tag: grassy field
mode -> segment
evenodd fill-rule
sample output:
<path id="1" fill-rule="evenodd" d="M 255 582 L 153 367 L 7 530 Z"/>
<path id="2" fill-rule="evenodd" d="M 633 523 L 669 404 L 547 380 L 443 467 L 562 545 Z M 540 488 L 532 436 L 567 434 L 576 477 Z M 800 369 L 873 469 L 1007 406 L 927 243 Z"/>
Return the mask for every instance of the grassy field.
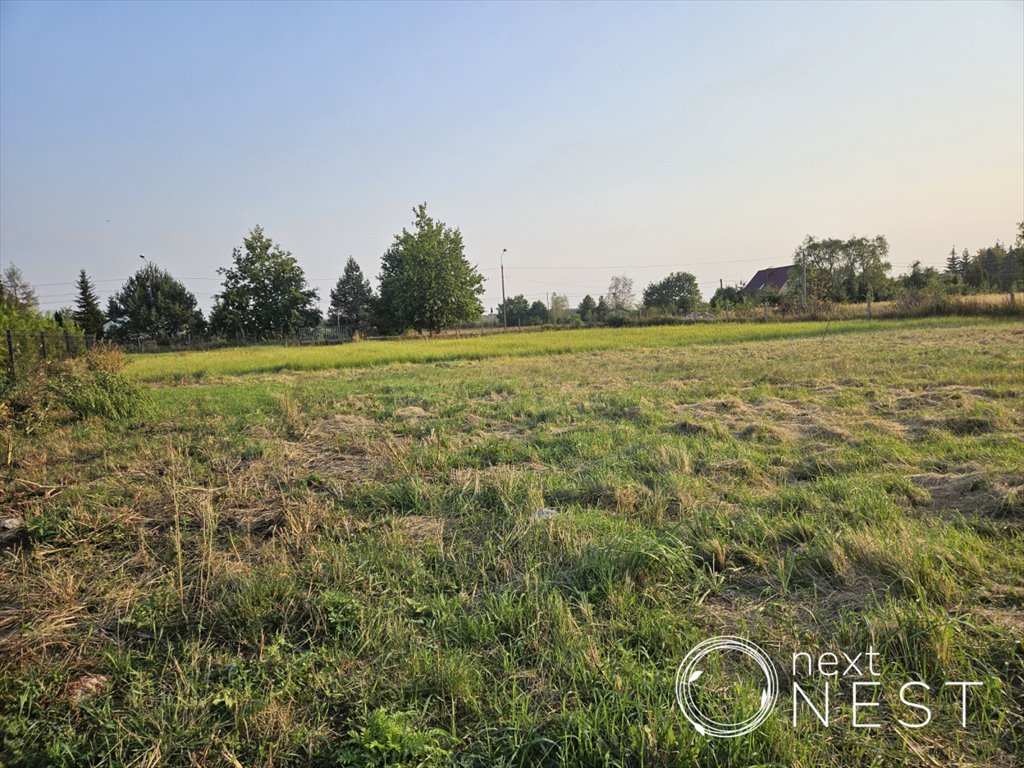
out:
<path id="1" fill-rule="evenodd" d="M 133 422 L 82 422 L 15 439 L 4 476 L 3 507 L 25 516 L 30 539 L 0 559 L 0 764 L 14 765 L 688 766 L 1019 765 L 1024 741 L 1024 330 L 1020 322 L 945 321 L 764 324 L 551 333 L 515 337 L 138 356 L 129 370 L 150 388 L 151 413 Z M 697 735 L 675 704 L 675 670 L 694 644 L 722 633 L 749 638 L 778 660 L 782 692 L 776 713 L 757 731 L 736 740 Z M 839 680 L 829 729 L 807 715 L 792 726 L 790 652 L 864 652 L 881 654 L 873 729 L 851 729 L 849 680 Z M 896 724 L 922 718 L 899 703 L 899 686 L 909 679 L 927 682 L 934 720 L 919 731 Z M 740 692 L 716 677 L 702 703 L 724 716 Z M 962 728 L 955 694 L 943 681 L 980 680 Z"/>
<path id="2" fill-rule="evenodd" d="M 414 339 L 322 346 L 289 346 L 269 345 L 196 352 L 174 352 L 139 355 L 132 366 L 131 374 L 144 381 L 199 379 L 255 373 L 365 367 L 398 363 L 417 363 L 562 354 L 629 349 L 661 348 L 702 344 L 718 344 L 863 332 L 895 327 L 892 321 L 843 320 L 834 322 L 748 323 L 702 324 L 639 328 L 571 330 L 477 336 L 469 332 L 464 338 Z M 898 321 L 899 327 L 936 327 L 953 328 L 994 322 L 990 319 L 933 318 L 924 320 Z"/>

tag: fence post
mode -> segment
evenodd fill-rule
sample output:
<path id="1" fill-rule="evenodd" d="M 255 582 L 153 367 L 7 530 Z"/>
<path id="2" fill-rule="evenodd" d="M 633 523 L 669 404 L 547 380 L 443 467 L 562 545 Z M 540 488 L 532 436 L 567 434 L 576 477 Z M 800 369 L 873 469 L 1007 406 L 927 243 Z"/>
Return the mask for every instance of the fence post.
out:
<path id="1" fill-rule="evenodd" d="M 6 331 L 6 343 L 11 375 L 15 376 L 15 361 L 12 330 L 8 329 Z"/>
<path id="2" fill-rule="evenodd" d="M 47 351 L 46 342 L 45 331 L 40 331 L 41 351 L 41 355 L 44 360 L 47 358 Z"/>
<path id="3" fill-rule="evenodd" d="M 68 357 L 72 356 L 71 342 L 70 338 L 70 334 L 65 330 L 64 335 L 65 345 Z"/>

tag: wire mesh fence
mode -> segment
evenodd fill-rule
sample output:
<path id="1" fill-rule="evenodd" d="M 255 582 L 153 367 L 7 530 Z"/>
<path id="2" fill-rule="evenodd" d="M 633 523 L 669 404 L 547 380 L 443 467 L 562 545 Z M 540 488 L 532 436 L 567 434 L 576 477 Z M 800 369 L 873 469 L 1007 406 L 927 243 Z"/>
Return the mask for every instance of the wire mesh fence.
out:
<path id="1" fill-rule="evenodd" d="M 32 331 L 15 331 L 7 329 L 0 332 L 2 340 L 7 372 L 9 376 L 16 377 L 37 369 L 48 361 L 70 358 L 80 356 L 96 344 L 96 338 L 85 334 L 52 330 Z"/>

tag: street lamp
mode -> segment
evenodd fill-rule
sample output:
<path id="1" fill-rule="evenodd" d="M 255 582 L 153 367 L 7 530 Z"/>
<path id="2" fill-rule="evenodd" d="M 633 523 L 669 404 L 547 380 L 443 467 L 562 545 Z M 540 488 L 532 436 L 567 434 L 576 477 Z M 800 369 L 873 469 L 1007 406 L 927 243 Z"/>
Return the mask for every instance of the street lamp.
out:
<path id="1" fill-rule="evenodd" d="M 503 264 L 503 255 L 507 252 L 507 248 L 503 248 L 500 258 L 502 293 L 503 324 L 507 331 L 507 304 L 505 294 L 505 286 Z"/>

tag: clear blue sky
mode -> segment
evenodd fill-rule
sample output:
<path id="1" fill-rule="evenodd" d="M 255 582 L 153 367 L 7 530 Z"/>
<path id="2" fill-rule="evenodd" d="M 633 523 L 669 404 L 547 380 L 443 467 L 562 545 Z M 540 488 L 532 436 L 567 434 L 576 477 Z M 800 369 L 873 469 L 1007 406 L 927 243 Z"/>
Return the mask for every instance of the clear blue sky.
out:
<path id="1" fill-rule="evenodd" d="M 435 216 L 463 230 L 469 256 L 487 275 L 486 307 L 499 301 L 498 254 L 505 247 L 508 294 L 567 293 L 572 301 L 604 291 L 612 274 L 627 273 L 641 287 L 675 268 L 693 271 L 708 297 L 719 281 L 745 281 L 759 267 L 786 264 L 803 236 L 888 235 L 894 264 L 940 264 L 952 245 L 974 249 L 1012 237 L 1024 210 L 1024 2 L 800 4 L 284 3 L 26 3 L 0 2 L 0 260 L 19 264 L 49 310 L 71 302 L 77 269 L 86 268 L 105 298 L 138 265 L 141 252 L 184 280 L 207 308 L 218 285 L 216 270 L 255 223 L 296 255 L 324 299 L 350 253 L 374 279 L 381 254 L 421 200 Z"/>

